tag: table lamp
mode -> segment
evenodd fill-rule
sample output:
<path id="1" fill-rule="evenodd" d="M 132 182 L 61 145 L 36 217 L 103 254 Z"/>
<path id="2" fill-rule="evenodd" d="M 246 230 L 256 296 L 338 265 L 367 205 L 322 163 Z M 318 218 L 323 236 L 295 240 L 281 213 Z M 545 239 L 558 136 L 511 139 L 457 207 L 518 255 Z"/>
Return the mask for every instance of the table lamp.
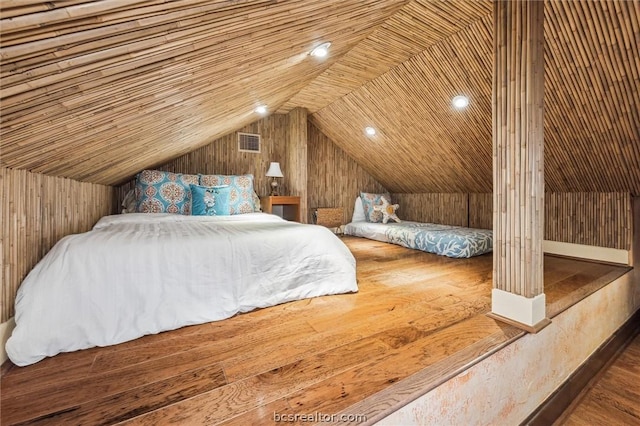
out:
<path id="1" fill-rule="evenodd" d="M 278 183 L 275 179 L 279 177 L 282 178 L 283 176 L 280 166 L 278 162 L 271 162 L 268 170 L 266 174 L 267 177 L 271 177 L 272 179 L 271 184 L 270 182 L 271 187 L 271 191 L 270 195 L 273 196 L 279 195 L 278 192 Z"/>

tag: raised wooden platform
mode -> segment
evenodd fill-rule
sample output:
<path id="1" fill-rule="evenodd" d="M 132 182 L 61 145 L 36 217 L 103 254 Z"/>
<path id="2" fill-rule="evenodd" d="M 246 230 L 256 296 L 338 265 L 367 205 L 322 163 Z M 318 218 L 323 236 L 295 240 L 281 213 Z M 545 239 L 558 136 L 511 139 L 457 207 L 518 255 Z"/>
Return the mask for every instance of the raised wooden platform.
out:
<path id="1" fill-rule="evenodd" d="M 116 346 L 62 354 L 25 368 L 10 367 L 1 380 L 1 424 L 6 425 L 24 422 L 36 424 L 110 424 L 122 421 L 132 424 L 273 424 L 275 417 L 289 415 L 330 415 L 355 406 L 363 416 L 360 420 L 374 421 L 397 405 L 410 400 L 521 336 L 524 332 L 486 317 L 490 307 L 492 255 L 468 259 L 451 259 L 368 240 L 343 237 L 357 259 L 360 291 L 356 294 L 330 296 L 294 302 L 241 315 L 224 321 L 194 326 L 150 336 Z M 545 289 L 550 317 L 626 272 L 627 268 L 553 257 L 545 257 Z M 402 393 L 395 385 L 393 402 L 384 396 L 386 387 L 403 380 Z"/>

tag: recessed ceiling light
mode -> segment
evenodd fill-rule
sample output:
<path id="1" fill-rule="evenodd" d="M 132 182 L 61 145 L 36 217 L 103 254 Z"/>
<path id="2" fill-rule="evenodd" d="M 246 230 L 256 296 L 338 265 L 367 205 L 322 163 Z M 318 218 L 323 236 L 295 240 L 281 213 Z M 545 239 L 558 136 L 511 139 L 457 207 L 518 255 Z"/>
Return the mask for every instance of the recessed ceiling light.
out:
<path id="1" fill-rule="evenodd" d="M 372 127 L 366 127 L 365 130 L 366 134 L 370 136 L 372 136 L 376 134 L 376 130 Z"/>
<path id="2" fill-rule="evenodd" d="M 453 106 L 459 109 L 467 107 L 469 104 L 469 98 L 465 96 L 461 95 L 460 95 L 453 97 L 452 102 Z"/>
<path id="3" fill-rule="evenodd" d="M 265 114 L 267 111 L 267 107 L 263 105 L 259 105 L 261 106 L 256 107 L 254 111 L 259 114 Z"/>
<path id="4" fill-rule="evenodd" d="M 330 41 L 325 43 L 321 44 L 313 49 L 310 53 L 311 56 L 321 57 L 325 57 L 328 53 L 328 50 L 331 45 Z"/>

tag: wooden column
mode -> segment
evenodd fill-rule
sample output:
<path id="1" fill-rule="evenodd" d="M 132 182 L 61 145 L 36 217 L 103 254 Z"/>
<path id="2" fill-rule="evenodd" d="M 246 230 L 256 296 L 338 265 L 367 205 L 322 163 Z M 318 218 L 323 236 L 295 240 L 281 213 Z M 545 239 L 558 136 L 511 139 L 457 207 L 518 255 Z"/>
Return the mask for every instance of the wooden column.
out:
<path id="1" fill-rule="evenodd" d="M 536 331 L 547 324 L 543 286 L 544 177 L 543 152 L 544 39 L 543 34 L 544 2 L 536 0 L 499 0 L 494 3 L 493 130 L 494 269 L 493 274 L 492 314 L 521 326 L 530 331 Z"/>
<path id="2" fill-rule="evenodd" d="M 289 140 L 287 144 L 287 155 L 286 170 L 282 170 L 286 177 L 290 194 L 300 196 L 300 215 L 302 223 L 308 223 L 307 170 L 307 110 L 304 108 L 295 108 L 289 112 Z"/>

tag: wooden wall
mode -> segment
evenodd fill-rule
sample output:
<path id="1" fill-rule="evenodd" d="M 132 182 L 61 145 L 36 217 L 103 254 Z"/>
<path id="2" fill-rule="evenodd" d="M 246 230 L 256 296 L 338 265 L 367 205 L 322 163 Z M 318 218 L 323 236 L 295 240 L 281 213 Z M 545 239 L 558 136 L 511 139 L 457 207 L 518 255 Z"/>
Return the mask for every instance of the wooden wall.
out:
<path id="1" fill-rule="evenodd" d="M 545 239 L 549 240 L 627 250 L 631 249 L 633 235 L 632 200 L 630 193 L 546 193 L 545 198 Z"/>
<path id="2" fill-rule="evenodd" d="M 630 250 L 633 230 L 631 198 L 630 193 L 545 193 L 545 229 L 544 238 L 548 240 L 620 249 Z M 493 202 L 491 193 L 415 194 L 392 193 L 393 203 L 400 203 L 399 216 L 403 220 L 421 221 L 484 229 L 493 229 Z"/>
<path id="3" fill-rule="evenodd" d="M 462 8 L 470 4 L 488 8 L 485 16 L 434 44 L 316 111 L 319 104 L 310 103 L 311 121 L 393 193 L 486 193 L 492 191 L 492 78 L 494 29 L 490 3 L 468 2 Z M 546 0 L 544 4 L 544 94 L 545 186 L 549 192 L 630 192 L 637 196 L 640 192 L 640 78 L 637 47 L 640 43 L 640 9 L 638 0 L 590 1 Z M 402 25 L 406 32 L 402 32 L 410 46 L 422 31 L 413 26 L 417 15 L 413 12 Z M 451 99 L 458 94 L 468 94 L 471 103 L 465 110 L 451 108 Z M 430 7 L 441 8 L 440 19 L 452 17 L 445 9 L 457 6 L 448 2 L 432 2 Z M 305 95 L 330 72 L 345 71 L 348 82 L 347 68 L 336 68 L 323 74 L 300 93 Z M 375 126 L 378 131 L 374 139 L 364 134 L 365 126 Z M 384 44 L 379 50 L 393 56 L 395 49 L 383 50 Z M 437 16 L 427 22 L 439 22 Z"/>
<path id="4" fill-rule="evenodd" d="M 492 193 L 471 193 L 469 196 L 469 227 L 473 228 L 488 229 L 493 229 L 493 197 Z"/>
<path id="5" fill-rule="evenodd" d="M 1 218 L 2 230 L 0 243 L 2 254 L 1 259 L 2 291 L 0 301 L 0 322 L 5 322 L 14 315 L 14 301 L 17 290 L 24 277 L 58 240 L 67 235 L 86 231 L 92 228 L 99 218 L 112 213 L 113 207 L 113 188 L 111 187 L 33 173 L 23 170 L 0 168 L 0 198 L 2 202 Z"/>
<path id="6" fill-rule="evenodd" d="M 283 173 L 288 183 L 290 189 L 288 195 L 300 196 L 300 206 L 299 204 L 301 223 L 308 223 L 308 194 L 307 190 L 308 180 L 307 174 L 308 166 L 308 139 L 307 110 L 303 108 L 294 108 L 288 115 L 289 125 L 288 129 L 289 137 L 287 144 L 287 171 Z"/>
<path id="7" fill-rule="evenodd" d="M 546 193 L 545 198 L 545 239 L 549 240 L 629 250 L 631 246 L 632 225 L 630 193 Z M 253 173 L 256 180 L 256 189 L 259 195 L 266 195 L 269 191 L 269 179 L 264 176 L 270 161 L 280 161 L 283 172 L 287 175 L 286 142 L 288 138 L 288 114 L 275 114 L 244 127 L 239 131 L 262 134 L 262 150 L 260 154 L 242 153 L 237 151 L 236 133 L 220 138 L 208 145 L 156 168 L 183 173 L 208 173 L 231 174 Z M 344 207 L 343 223 L 349 223 L 353 213 L 353 201 L 360 191 L 375 192 L 385 192 L 385 188 L 313 124 L 308 123 L 308 219 L 311 224 L 311 215 L 314 207 Z M 493 229 L 492 211 L 493 207 L 492 193 L 438 193 L 416 194 L 394 193 L 392 199 L 400 204 L 399 215 L 400 219 L 439 223 L 485 229 Z M 119 211 L 121 202 L 128 189 L 132 188 L 132 181 L 114 189 L 114 203 Z M 280 180 L 282 194 L 290 193 L 286 177 Z"/>
<path id="8" fill-rule="evenodd" d="M 199 173 L 234 174 L 253 173 L 256 181 L 256 190 L 259 195 L 266 195 L 270 192 L 269 179 L 265 175 L 270 161 L 279 161 L 285 176 L 289 176 L 288 171 L 287 142 L 289 138 L 289 115 L 281 114 L 274 114 L 242 128 L 240 132 L 259 133 L 262 137 L 262 152 L 257 154 L 237 152 L 236 132 L 216 140 L 204 147 L 155 168 L 180 173 Z M 387 191 L 359 165 L 309 122 L 307 130 L 307 197 L 309 209 L 306 219 L 312 224 L 312 210 L 317 207 L 344 207 L 343 223 L 348 223 L 352 217 L 354 200 L 360 191 L 375 192 Z M 117 187 L 115 199 L 118 207 L 127 191 L 133 187 L 133 180 Z M 291 184 L 286 177 L 280 180 L 280 194 L 290 194 Z"/>
<path id="9" fill-rule="evenodd" d="M 468 222 L 468 194 L 460 193 L 432 193 L 420 194 L 392 193 L 393 203 L 398 203 L 400 207 L 397 212 L 399 218 L 405 220 L 434 223 L 459 226 L 467 226 Z"/>
<path id="10" fill-rule="evenodd" d="M 288 176 L 286 148 L 288 137 L 288 116 L 283 114 L 273 114 L 250 124 L 238 130 L 238 132 L 261 134 L 261 153 L 238 152 L 237 131 L 215 140 L 207 145 L 164 164 L 149 168 L 182 173 L 223 174 L 234 175 L 250 173 L 254 175 L 254 186 L 257 193 L 261 196 L 270 194 L 270 179 L 265 176 L 271 161 L 279 162 L 284 175 Z M 289 183 L 286 177 L 279 179 L 279 190 L 281 194 L 287 194 L 289 190 Z M 118 201 L 122 200 L 128 189 L 132 188 L 132 182 L 128 182 L 118 189 Z"/>
<path id="11" fill-rule="evenodd" d="M 317 129 L 313 124 L 309 123 L 308 128 L 308 154 L 309 158 L 308 181 L 308 196 L 310 213 L 317 207 L 344 207 L 343 223 L 351 222 L 355 199 L 361 191 L 379 193 L 387 190 L 341 149 L 336 146 L 331 140 Z"/>

